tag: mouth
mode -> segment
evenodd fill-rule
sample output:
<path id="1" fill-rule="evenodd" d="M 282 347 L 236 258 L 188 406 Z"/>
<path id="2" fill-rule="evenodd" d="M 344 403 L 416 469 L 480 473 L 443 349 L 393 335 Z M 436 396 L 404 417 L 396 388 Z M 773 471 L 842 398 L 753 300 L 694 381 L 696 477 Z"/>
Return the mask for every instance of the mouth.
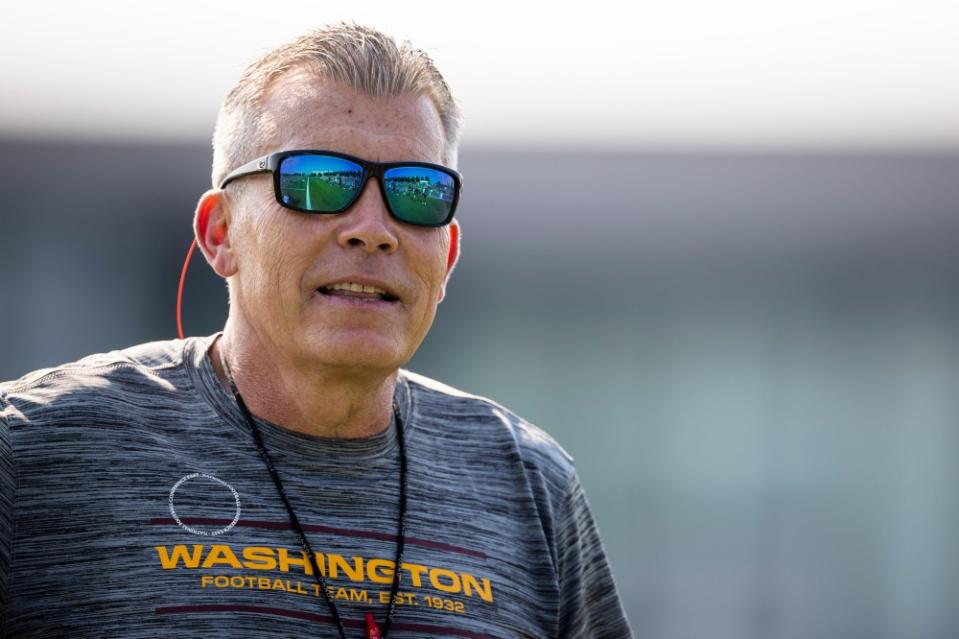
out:
<path id="1" fill-rule="evenodd" d="M 324 296 L 348 298 L 360 301 L 363 300 L 393 302 L 399 301 L 399 297 L 382 287 L 349 281 L 342 281 L 319 287 L 317 291 Z"/>

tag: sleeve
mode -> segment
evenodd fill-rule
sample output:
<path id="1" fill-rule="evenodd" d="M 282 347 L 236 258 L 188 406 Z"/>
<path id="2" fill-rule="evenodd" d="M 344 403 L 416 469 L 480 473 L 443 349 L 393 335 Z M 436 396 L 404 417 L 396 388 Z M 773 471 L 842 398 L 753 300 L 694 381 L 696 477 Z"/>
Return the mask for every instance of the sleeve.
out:
<path id="1" fill-rule="evenodd" d="M 579 478 L 574 471 L 565 499 L 557 532 L 558 565 L 560 580 L 560 603 L 559 638 L 564 639 L 628 639 L 633 637 L 620 600 L 600 536 Z"/>
<path id="2" fill-rule="evenodd" d="M 2 633 L 6 623 L 6 611 L 8 599 L 9 579 L 12 557 L 12 550 L 14 530 L 13 521 L 13 509 L 17 482 L 12 449 L 9 425 L 3 415 L 4 400 L 0 399 L 0 633 Z"/>

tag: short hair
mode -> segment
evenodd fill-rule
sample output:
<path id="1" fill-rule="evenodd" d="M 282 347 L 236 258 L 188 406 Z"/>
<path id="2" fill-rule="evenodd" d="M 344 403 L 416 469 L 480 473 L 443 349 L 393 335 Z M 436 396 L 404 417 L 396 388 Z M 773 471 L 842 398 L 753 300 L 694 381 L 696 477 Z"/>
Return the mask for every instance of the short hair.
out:
<path id="1" fill-rule="evenodd" d="M 226 98 L 218 114 L 213 139 L 212 183 L 216 189 L 229 171 L 263 154 L 273 132 L 264 110 L 264 99 L 272 83 L 287 72 L 299 69 L 309 70 L 321 78 L 344 84 L 374 98 L 410 94 L 427 96 L 437 109 L 444 130 L 446 162 L 455 167 L 462 115 L 449 87 L 429 56 L 406 41 L 399 44 L 390 36 L 369 27 L 353 24 L 339 23 L 311 31 L 266 53 L 248 67 Z"/>

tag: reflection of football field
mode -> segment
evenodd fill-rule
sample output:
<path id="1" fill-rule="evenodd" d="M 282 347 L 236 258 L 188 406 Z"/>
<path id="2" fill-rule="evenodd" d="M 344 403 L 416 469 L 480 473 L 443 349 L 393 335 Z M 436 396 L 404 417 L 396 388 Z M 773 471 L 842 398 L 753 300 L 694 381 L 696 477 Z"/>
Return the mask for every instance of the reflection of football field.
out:
<path id="1" fill-rule="evenodd" d="M 287 188 L 288 192 L 296 203 L 304 208 L 337 209 L 343 207 L 349 200 L 352 194 L 351 190 L 339 186 L 319 177 L 309 176 L 306 180 L 307 188 Z"/>
<path id="2" fill-rule="evenodd" d="M 441 199 L 425 197 L 423 198 L 413 198 L 406 195 L 394 192 L 390 195 L 390 199 L 395 209 L 403 211 L 417 211 L 417 217 L 431 219 L 444 218 L 449 208 L 448 203 Z"/>
<path id="3" fill-rule="evenodd" d="M 310 209 L 333 210 L 342 208 L 351 198 L 353 194 L 352 190 L 340 186 L 318 176 L 306 176 L 301 180 L 296 180 L 296 187 L 292 181 L 285 187 L 293 205 Z M 422 196 L 410 196 L 394 191 L 389 197 L 394 208 L 401 211 L 415 211 L 418 219 L 430 219 L 445 218 L 450 204 L 440 198 L 433 198 Z"/>

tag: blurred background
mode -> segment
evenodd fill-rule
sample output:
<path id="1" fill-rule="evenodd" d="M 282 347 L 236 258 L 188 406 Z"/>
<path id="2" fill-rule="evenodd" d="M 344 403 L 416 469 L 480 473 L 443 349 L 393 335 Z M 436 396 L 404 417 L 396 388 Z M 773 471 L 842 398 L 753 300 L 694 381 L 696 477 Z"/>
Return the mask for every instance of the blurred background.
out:
<path id="1" fill-rule="evenodd" d="M 311 27 L 342 19 L 371 24 L 429 51 L 452 86 L 467 115 L 459 162 L 467 186 L 458 216 L 464 228 L 463 257 L 431 333 L 409 368 L 504 403 L 554 435 L 576 458 L 637 638 L 959 638 L 959 464 L 959 82 L 959 9 L 947 2 L 812 1 L 801 3 L 679 1 L 622 8 L 600 0 L 568 9 L 517 3 L 371 2 L 345 7 L 290 0 L 278 8 L 261 3 L 22 3 L 5 8 L 0 34 L 0 380 L 104 350 L 175 336 L 175 293 L 196 199 L 209 185 L 210 137 L 218 105 L 246 65 L 265 50 Z M 220 330 L 226 315 L 225 287 L 197 254 L 187 282 L 184 321 L 188 335 Z"/>

